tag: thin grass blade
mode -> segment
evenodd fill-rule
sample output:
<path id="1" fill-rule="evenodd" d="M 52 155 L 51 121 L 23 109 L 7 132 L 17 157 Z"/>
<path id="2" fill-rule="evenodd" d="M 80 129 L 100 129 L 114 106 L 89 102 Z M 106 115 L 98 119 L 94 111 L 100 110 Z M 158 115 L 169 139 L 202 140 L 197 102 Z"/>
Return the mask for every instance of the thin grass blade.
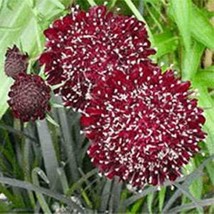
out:
<path id="1" fill-rule="evenodd" d="M 199 82 L 194 82 L 194 84 L 193 86 L 198 89 L 199 99 L 199 105 L 205 110 L 204 113 L 206 120 L 204 127 L 205 131 L 207 132 L 206 145 L 208 149 L 210 155 L 214 154 L 214 134 L 213 130 L 214 124 L 214 101 L 209 94 L 206 86 L 202 86 L 200 83 L 200 79 Z"/>
<path id="2" fill-rule="evenodd" d="M 205 46 L 200 43 L 199 43 L 196 41 L 194 41 L 194 42 L 190 49 L 188 49 L 184 50 L 182 58 L 182 79 L 185 80 L 192 80 L 196 74 L 197 71 L 201 62 L 201 58 L 204 50 L 205 48 Z"/>
<path id="3" fill-rule="evenodd" d="M 122 183 L 120 182 L 118 177 L 115 177 L 113 183 L 111 191 L 111 196 L 109 206 L 110 204 L 109 209 L 109 210 L 113 212 L 114 213 L 118 213 L 118 212 L 120 205 L 120 198 L 122 187 Z"/>
<path id="4" fill-rule="evenodd" d="M 171 4 L 173 13 L 172 12 L 175 21 L 179 29 L 182 39 L 184 46 L 186 50 L 189 50 L 191 46 L 191 30 L 190 26 L 191 12 L 192 7 L 191 4 L 191 0 L 171 0 L 170 3 Z"/>
<path id="5" fill-rule="evenodd" d="M 199 213 L 203 213 L 203 209 L 201 205 L 199 204 L 197 199 L 192 196 L 192 195 L 187 188 L 186 188 L 182 185 L 181 185 L 178 183 L 173 184 L 179 189 L 180 189 L 181 192 L 193 202 Z"/>
<path id="6" fill-rule="evenodd" d="M 29 191 L 32 191 L 37 192 L 41 194 L 44 194 L 57 200 L 61 202 L 66 204 L 81 213 L 86 214 L 92 211 L 85 209 L 82 208 L 82 207 L 75 203 L 71 200 L 63 195 L 50 190 L 42 187 L 37 186 L 25 181 L 21 181 L 16 179 L 7 178 L 7 177 L 0 176 L 0 183 L 9 185 L 13 187 L 16 187 L 25 189 Z"/>
<path id="7" fill-rule="evenodd" d="M 34 168 L 36 169 L 33 169 L 32 174 L 32 178 L 33 184 L 37 185 L 35 186 L 40 186 L 39 180 L 38 176 L 39 176 L 45 180 L 46 184 L 48 181 L 49 184 L 49 181 L 47 179 L 47 178 L 42 170 L 38 168 Z M 47 202 L 46 201 L 45 197 L 41 194 L 37 192 L 36 191 L 36 196 L 41 207 L 44 212 L 44 213 L 51 214 L 51 210 L 50 210 Z"/>
<path id="8" fill-rule="evenodd" d="M 162 187 L 158 194 L 159 202 L 159 211 L 161 214 L 163 207 L 166 195 L 166 187 Z"/>
<path id="9" fill-rule="evenodd" d="M 196 205 L 193 203 L 188 203 L 190 204 L 186 204 L 179 206 L 178 206 L 168 211 L 170 212 L 167 213 L 179 213 L 183 211 L 184 213 L 184 210 L 190 210 L 196 208 Z M 210 206 L 214 204 L 214 198 L 209 198 L 211 199 L 206 199 L 198 201 L 198 205 L 199 203 L 201 207 L 203 207 Z"/>
<path id="10" fill-rule="evenodd" d="M 64 108 L 58 108 L 57 110 L 58 114 L 60 127 L 62 135 L 64 142 L 63 144 L 65 152 L 67 159 L 67 163 L 69 167 L 70 173 L 70 175 L 73 180 L 73 181 L 77 181 L 79 179 L 79 175 L 77 163 L 75 156 L 75 152 L 74 147 L 75 149 L 75 143 L 71 135 L 71 130 L 68 124 L 67 116 L 65 111 Z M 61 103 L 61 100 L 58 96 L 56 99 L 57 103 Z M 71 121 L 72 123 L 72 120 Z"/>
<path id="11" fill-rule="evenodd" d="M 203 44 L 207 47 L 213 50 L 214 50 L 214 44 L 213 40 L 214 36 L 214 28 L 208 19 L 198 7 L 194 6 L 192 8 L 191 28 L 191 32 L 193 37 L 198 41 Z"/>
<path id="12" fill-rule="evenodd" d="M 57 170 L 59 166 L 58 163 L 55 150 L 51 137 L 49 129 L 46 120 L 41 120 L 43 121 L 37 121 L 37 127 L 40 143 L 42 152 L 42 156 L 43 158 L 46 171 L 48 178 L 50 181 L 50 187 L 56 189 L 60 190 L 61 188 L 59 184 L 59 178 L 57 175 Z"/>
<path id="13" fill-rule="evenodd" d="M 112 185 L 112 181 L 108 180 L 107 179 L 103 189 L 100 200 L 101 200 L 101 204 L 99 210 L 100 213 L 105 212 L 108 208 L 109 201 L 111 192 Z"/>

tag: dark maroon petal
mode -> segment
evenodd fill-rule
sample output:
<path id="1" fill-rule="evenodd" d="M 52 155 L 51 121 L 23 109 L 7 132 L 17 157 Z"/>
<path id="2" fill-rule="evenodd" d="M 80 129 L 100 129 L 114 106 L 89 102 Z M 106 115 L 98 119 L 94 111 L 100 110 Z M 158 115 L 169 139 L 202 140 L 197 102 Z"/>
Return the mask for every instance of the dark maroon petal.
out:
<path id="1" fill-rule="evenodd" d="M 50 40 L 53 40 L 51 39 L 56 40 L 58 41 L 58 31 L 55 29 L 48 28 L 50 29 L 46 29 L 44 32 L 45 36 Z"/>
<path id="2" fill-rule="evenodd" d="M 14 44 L 13 48 L 8 48 L 8 49 L 5 56 L 6 56 L 5 64 L 4 68 L 6 75 L 11 77 L 14 79 L 16 79 L 17 75 L 22 72 L 26 72 L 28 64 L 28 55 L 26 54 L 21 53 L 17 46 L 15 45 Z"/>
<path id="3" fill-rule="evenodd" d="M 144 62 L 131 67 L 129 72 L 116 71 L 105 81 L 99 81 L 94 87 L 91 93 L 91 98 L 81 117 L 81 123 L 84 128 L 85 133 L 91 142 L 90 147 L 88 152 L 95 166 L 110 179 L 116 176 L 120 176 L 121 180 L 129 182 L 132 186 L 137 186 L 141 188 L 147 184 L 156 185 L 161 185 L 167 180 L 174 181 L 177 177 L 181 175 L 181 168 L 188 163 L 190 159 L 199 149 L 198 143 L 206 137 L 201 127 L 205 121 L 202 110 L 198 108 L 196 99 L 191 100 L 188 96 L 190 86 L 190 82 L 181 82 L 179 78 L 176 78 L 171 70 L 162 74 L 161 69 L 155 65 L 148 62 Z"/>
<path id="4" fill-rule="evenodd" d="M 17 77 L 14 83 L 11 87 L 10 91 L 8 95 L 10 99 L 9 98 L 8 103 L 12 110 L 14 116 L 25 122 L 32 120 L 40 119 L 44 119 L 45 117 L 46 112 L 50 110 L 49 100 L 50 98 L 50 87 L 46 85 L 43 79 L 37 75 L 31 75 L 24 73 L 20 73 Z"/>
<path id="5" fill-rule="evenodd" d="M 48 63 L 52 62 L 52 60 L 54 56 L 55 55 L 51 52 L 46 52 L 40 56 L 39 61 L 41 65 L 46 64 L 50 64 Z"/>
<path id="6" fill-rule="evenodd" d="M 87 12 L 81 10 L 77 7 L 72 9 L 72 13 L 55 21 L 51 27 L 47 29 L 44 33 L 47 39 L 46 49 L 42 54 L 40 58 L 40 64 L 45 64 L 45 72 L 48 76 L 48 84 L 55 85 L 62 83 L 57 93 L 61 96 L 66 106 L 70 106 L 77 110 L 83 110 L 90 96 L 91 89 L 100 79 L 104 80 L 115 71 L 119 70 L 125 73 L 130 71 L 130 67 L 142 62 L 149 61 L 148 56 L 156 52 L 150 46 L 146 29 L 144 23 L 135 18 L 111 13 L 105 6 L 98 6 L 90 8 Z"/>

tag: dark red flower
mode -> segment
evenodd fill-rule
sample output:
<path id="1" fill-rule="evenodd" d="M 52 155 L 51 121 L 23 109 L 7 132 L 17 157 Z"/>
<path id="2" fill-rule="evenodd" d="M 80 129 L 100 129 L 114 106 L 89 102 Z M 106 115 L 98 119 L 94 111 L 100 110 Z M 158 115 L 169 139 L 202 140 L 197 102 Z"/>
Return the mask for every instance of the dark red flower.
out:
<path id="1" fill-rule="evenodd" d="M 72 13 L 55 21 L 51 27 L 43 32 L 47 38 L 46 51 L 40 56 L 40 63 L 46 65 L 45 72 L 48 77 L 48 83 L 52 85 L 60 84 L 59 88 L 55 92 L 62 96 L 65 105 L 74 107 L 76 109 L 83 109 L 86 101 L 90 96 L 89 92 L 98 79 L 104 79 L 115 70 L 123 70 L 128 68 L 134 64 L 148 60 L 148 56 L 156 52 L 150 48 L 150 44 L 144 23 L 133 17 L 129 17 L 110 13 L 105 6 L 91 7 L 87 13 L 78 9 L 79 8 L 72 9 Z"/>
<path id="2" fill-rule="evenodd" d="M 49 100 L 50 98 L 50 87 L 46 85 L 43 79 L 37 75 L 22 73 L 20 73 L 16 78 L 16 79 L 13 85 L 11 86 L 9 94 L 10 100 L 9 98 L 8 103 L 12 110 L 13 114 L 16 118 L 18 118 L 24 122 L 31 121 L 29 120 L 43 119 L 45 116 L 46 112 L 50 110 Z"/>
<path id="3" fill-rule="evenodd" d="M 160 185 L 166 180 L 174 181 L 181 173 L 181 169 L 199 149 L 198 142 L 205 138 L 205 134 L 201 129 L 205 119 L 202 114 L 203 111 L 197 105 L 197 100 L 190 98 L 191 91 L 189 91 L 190 86 L 190 82 L 183 82 L 174 76 L 173 72 L 169 70 L 162 74 L 160 68 L 148 63 L 142 63 L 133 67 L 132 72 L 115 71 L 111 78 L 105 81 L 98 82 L 91 93 L 92 97 L 81 119 L 86 135 L 90 140 L 91 144 L 88 152 L 94 164 L 109 178 L 119 176 L 122 180 L 127 181 L 133 186 L 138 186 L 142 187 L 147 184 Z"/>
<path id="4" fill-rule="evenodd" d="M 16 79 L 17 75 L 22 72 L 26 72 L 28 64 L 28 55 L 21 52 L 20 51 L 16 45 L 14 45 L 13 48 L 8 48 L 8 49 L 5 56 L 6 57 L 5 64 L 4 68 L 6 75 L 11 77 L 14 79 Z"/>

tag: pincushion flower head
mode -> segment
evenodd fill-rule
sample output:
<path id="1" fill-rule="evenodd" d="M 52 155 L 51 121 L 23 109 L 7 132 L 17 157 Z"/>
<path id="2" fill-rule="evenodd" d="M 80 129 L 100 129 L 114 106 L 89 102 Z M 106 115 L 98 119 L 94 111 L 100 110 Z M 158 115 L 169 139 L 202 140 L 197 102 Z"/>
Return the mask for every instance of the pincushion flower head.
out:
<path id="1" fill-rule="evenodd" d="M 10 88 L 9 97 L 8 103 L 12 110 L 14 116 L 25 122 L 32 120 L 33 121 L 37 119 L 43 119 L 45 116 L 46 112 L 50 110 L 49 100 L 50 98 L 50 87 L 46 85 L 44 81 L 40 76 L 32 74 L 21 73 L 19 74 L 18 74 L 14 83 Z"/>
<path id="2" fill-rule="evenodd" d="M 104 79 L 108 76 L 115 70 L 123 70 L 137 63 L 143 62 L 148 60 L 148 56 L 156 52 L 150 48 L 150 44 L 144 23 L 132 17 L 114 14 L 107 10 L 106 6 L 96 6 L 91 8 L 86 12 L 77 8 L 72 8 L 72 13 L 55 21 L 51 27 L 44 32 L 47 39 L 46 49 L 40 58 L 40 63 L 45 65 L 45 72 L 48 77 L 48 83 L 52 85 L 61 85 L 55 92 L 62 96 L 65 105 L 74 107 L 76 109 L 83 109 L 90 95 L 90 91 L 97 80 Z"/>
<path id="3" fill-rule="evenodd" d="M 202 129 L 205 119 L 202 114 L 203 111 L 197 105 L 197 100 L 189 97 L 193 93 L 189 90 L 190 86 L 190 82 L 183 82 L 174 76 L 173 72 L 169 70 L 162 74 L 160 68 L 148 62 L 136 65 L 132 68 L 132 72 L 115 71 L 111 78 L 105 81 L 98 82 L 92 91 L 90 103 L 85 110 L 81 120 L 86 136 L 90 139 L 91 143 L 88 153 L 94 163 L 109 179 L 119 175 L 120 179 L 128 182 L 133 186 L 143 187 L 147 184 L 156 185 L 161 185 L 167 180 L 174 181 L 177 177 L 181 175 L 181 167 L 185 165 L 195 153 L 199 151 L 198 142 L 204 140 L 205 134 Z"/>
<path id="4" fill-rule="evenodd" d="M 5 56 L 6 56 L 5 64 L 4 68 L 6 75 L 13 78 L 14 79 L 16 79 L 17 75 L 22 72 L 25 72 L 27 68 L 28 64 L 28 55 L 21 52 L 15 44 L 12 48 L 8 48 L 8 49 Z"/>

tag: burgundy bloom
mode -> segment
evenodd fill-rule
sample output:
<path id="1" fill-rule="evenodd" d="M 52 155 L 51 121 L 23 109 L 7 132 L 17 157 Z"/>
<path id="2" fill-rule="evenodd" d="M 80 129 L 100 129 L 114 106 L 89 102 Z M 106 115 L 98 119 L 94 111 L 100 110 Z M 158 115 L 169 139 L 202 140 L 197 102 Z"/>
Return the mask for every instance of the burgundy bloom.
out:
<path id="1" fill-rule="evenodd" d="M 28 55 L 21 52 L 20 51 L 16 45 L 14 45 L 13 48 L 8 48 L 8 49 L 5 56 L 6 56 L 5 64 L 4 68 L 6 75 L 11 77 L 14 79 L 16 79 L 17 75 L 22 72 L 24 72 L 27 70 L 28 62 Z"/>
<path id="2" fill-rule="evenodd" d="M 201 128 L 205 121 L 201 110 L 197 105 L 197 100 L 188 96 L 193 92 L 189 91 L 190 86 L 190 82 L 183 82 L 174 76 L 173 72 L 169 70 L 162 74 L 160 69 L 150 63 L 143 63 L 134 66 L 132 72 L 115 71 L 111 78 L 105 81 L 98 82 L 91 93 L 92 98 L 81 119 L 86 135 L 90 140 L 91 144 L 88 152 L 94 164 L 109 178 L 119 176 L 122 180 L 127 181 L 133 186 L 137 186 L 142 187 L 147 184 L 160 185 L 166 180 L 174 181 L 181 173 L 181 169 L 199 149 L 198 142 L 205 138 L 205 134 Z"/>
<path id="3" fill-rule="evenodd" d="M 49 100 L 50 98 L 50 87 L 46 85 L 43 79 L 37 75 L 22 73 L 20 73 L 16 78 L 15 83 L 11 86 L 9 94 L 10 100 L 9 98 L 8 103 L 12 110 L 13 114 L 16 118 L 18 118 L 24 122 L 30 121 L 31 120 L 42 119 L 45 117 L 45 113 L 50 110 Z"/>
<path id="4" fill-rule="evenodd" d="M 55 92 L 61 95 L 66 106 L 71 106 L 77 109 L 83 109 L 88 98 L 90 98 L 90 91 L 94 84 L 100 79 L 104 80 L 106 76 L 108 76 L 115 70 L 124 70 L 137 63 L 143 62 L 148 60 L 148 56 L 156 52 L 150 48 L 150 44 L 144 23 L 133 17 L 129 17 L 115 14 L 107 10 L 106 6 L 96 6 L 91 8 L 86 12 L 82 11 L 77 7 L 72 9 L 72 13 L 55 21 L 51 27 L 43 32 L 47 38 L 46 51 L 40 56 L 40 63 L 45 65 L 45 73 L 49 76 L 47 80 L 49 84 L 54 85 L 61 84 Z"/>

